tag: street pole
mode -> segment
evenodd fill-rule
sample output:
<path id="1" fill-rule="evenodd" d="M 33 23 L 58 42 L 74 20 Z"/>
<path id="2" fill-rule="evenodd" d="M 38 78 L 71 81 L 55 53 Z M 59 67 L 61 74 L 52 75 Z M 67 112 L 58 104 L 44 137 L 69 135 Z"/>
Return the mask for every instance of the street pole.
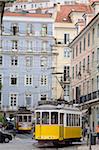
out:
<path id="1" fill-rule="evenodd" d="M 91 108 L 90 106 L 88 110 L 89 114 L 89 150 L 92 150 L 91 145 L 91 139 L 92 141 L 91 136 Z"/>

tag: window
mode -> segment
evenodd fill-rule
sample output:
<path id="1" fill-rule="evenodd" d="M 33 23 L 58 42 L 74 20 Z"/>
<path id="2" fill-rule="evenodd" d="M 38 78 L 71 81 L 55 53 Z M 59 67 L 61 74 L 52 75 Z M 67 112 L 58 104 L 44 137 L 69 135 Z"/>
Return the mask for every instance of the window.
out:
<path id="1" fill-rule="evenodd" d="M 79 45 L 80 52 L 81 54 L 82 48 L 82 42 L 80 40 L 80 47 Z"/>
<path id="2" fill-rule="evenodd" d="M 31 116 L 28 116 L 28 122 L 31 122 L 32 121 Z"/>
<path id="3" fill-rule="evenodd" d="M 25 78 L 25 85 L 32 85 L 32 75 L 26 75 Z"/>
<path id="4" fill-rule="evenodd" d="M 13 24 L 11 28 L 12 28 L 12 32 L 14 36 L 15 35 L 19 32 L 19 28 L 17 24 Z"/>
<path id="5" fill-rule="evenodd" d="M 76 58 L 78 55 L 78 45 L 76 45 Z"/>
<path id="6" fill-rule="evenodd" d="M 68 34 L 64 34 L 64 44 L 68 44 L 69 43 L 70 35 Z"/>
<path id="7" fill-rule="evenodd" d="M 74 67 L 72 67 L 72 79 L 74 79 Z"/>
<path id="8" fill-rule="evenodd" d="M 11 56 L 11 65 L 13 66 L 17 66 L 18 64 L 18 57 L 16 56 Z"/>
<path id="9" fill-rule="evenodd" d="M 21 122 L 22 122 L 22 116 L 19 116 L 18 121 Z"/>
<path id="10" fill-rule="evenodd" d="M 94 78 L 92 78 L 92 93 L 94 90 Z"/>
<path id="11" fill-rule="evenodd" d="M 32 57 L 28 56 L 26 58 L 26 67 L 32 67 L 32 62 L 33 64 L 32 60 L 33 61 Z"/>
<path id="12" fill-rule="evenodd" d="M 99 23 L 97 26 L 97 37 L 99 37 Z"/>
<path id="13" fill-rule="evenodd" d="M 27 41 L 27 51 L 32 51 L 32 41 Z"/>
<path id="14" fill-rule="evenodd" d="M 12 43 L 12 50 L 17 50 L 18 48 L 18 42 L 15 40 L 13 40 Z"/>
<path id="15" fill-rule="evenodd" d="M 42 124 L 49 124 L 49 112 L 42 112 Z"/>
<path id="16" fill-rule="evenodd" d="M 58 112 L 51 112 L 51 124 L 58 124 Z"/>
<path id="17" fill-rule="evenodd" d="M 87 93 L 88 95 L 90 91 L 89 90 L 89 81 L 87 81 Z"/>
<path id="18" fill-rule="evenodd" d="M 47 58 L 45 57 L 41 57 L 40 66 L 44 68 L 47 66 Z"/>
<path id="19" fill-rule="evenodd" d="M 17 94 L 14 94 L 14 93 L 10 95 L 10 106 L 17 106 Z"/>
<path id="20" fill-rule="evenodd" d="M 87 71 L 89 71 L 90 67 L 89 69 L 90 65 L 90 57 L 88 55 L 87 60 Z"/>
<path id="21" fill-rule="evenodd" d="M 90 33 L 88 33 L 88 48 L 90 45 Z"/>
<path id="22" fill-rule="evenodd" d="M 23 116 L 23 122 L 27 122 L 27 116 Z"/>
<path id="23" fill-rule="evenodd" d="M 74 49 L 73 47 L 72 53 L 72 57 L 74 60 Z"/>
<path id="24" fill-rule="evenodd" d="M 85 57 L 83 60 L 83 74 L 85 71 Z"/>
<path id="25" fill-rule="evenodd" d="M 69 116 L 70 115 L 66 114 L 66 119 L 67 127 L 69 124 Z"/>
<path id="26" fill-rule="evenodd" d="M 40 124 L 40 112 L 37 112 L 36 115 L 36 123 L 39 124 Z"/>
<path id="27" fill-rule="evenodd" d="M 69 126 L 73 125 L 72 124 L 71 120 L 72 122 L 71 114 L 68 114 L 69 122 Z"/>
<path id="28" fill-rule="evenodd" d="M 2 84 L 2 74 L 0 74 L 0 84 Z"/>
<path id="29" fill-rule="evenodd" d="M 32 24 L 28 24 L 27 27 L 27 34 L 32 34 L 33 32 L 33 25 Z"/>
<path id="30" fill-rule="evenodd" d="M 47 34 L 47 25 L 44 24 L 42 27 L 41 31 L 41 35 L 44 36 L 48 35 Z"/>
<path id="31" fill-rule="evenodd" d="M 17 76 L 15 75 L 11 75 L 11 85 L 17 85 Z"/>
<path id="32" fill-rule="evenodd" d="M 99 48 L 97 48 L 97 62 L 99 65 Z"/>
<path id="33" fill-rule="evenodd" d="M 78 75 L 78 65 L 76 63 L 76 79 Z"/>
<path id="34" fill-rule="evenodd" d="M 46 75 L 42 75 L 41 78 L 41 85 L 47 85 L 47 76 Z"/>
<path id="35" fill-rule="evenodd" d="M 64 51 L 64 57 L 69 58 L 70 56 L 70 50 L 67 48 L 65 48 Z"/>
<path id="36" fill-rule="evenodd" d="M 68 79 L 70 76 L 70 66 L 64 66 L 64 81 L 68 80 Z"/>
<path id="37" fill-rule="evenodd" d="M 92 66 L 94 66 L 94 52 L 92 52 Z"/>
<path id="38" fill-rule="evenodd" d="M 79 63 L 79 73 L 81 76 L 81 60 Z"/>
<path id="39" fill-rule="evenodd" d="M 1 57 L 0 55 L 0 65 L 2 65 L 3 59 L 2 55 Z"/>
<path id="40" fill-rule="evenodd" d="M 99 90 L 99 76 L 97 76 L 97 90 Z"/>
<path id="41" fill-rule="evenodd" d="M 31 104 L 31 94 L 26 94 L 26 106 L 29 106 L 30 108 Z"/>
<path id="42" fill-rule="evenodd" d="M 41 94 L 41 98 L 39 99 L 43 100 L 47 100 L 47 95 L 45 94 Z"/>
<path id="43" fill-rule="evenodd" d="M 93 27 L 92 34 L 92 43 L 94 43 L 95 37 L 95 29 Z"/>
<path id="44" fill-rule="evenodd" d="M 42 44 L 42 51 L 47 51 L 47 41 L 43 41 Z"/>
<path id="45" fill-rule="evenodd" d="M 86 48 L 86 40 L 84 36 L 84 44 L 83 42 L 84 46 L 84 52 Z"/>
<path id="46" fill-rule="evenodd" d="M 86 87 L 85 89 L 86 85 L 84 81 L 83 86 L 83 95 L 85 95 L 85 91 Z"/>
<path id="47" fill-rule="evenodd" d="M 64 88 L 64 92 L 65 96 L 70 96 L 70 85 L 68 84 L 66 84 Z"/>

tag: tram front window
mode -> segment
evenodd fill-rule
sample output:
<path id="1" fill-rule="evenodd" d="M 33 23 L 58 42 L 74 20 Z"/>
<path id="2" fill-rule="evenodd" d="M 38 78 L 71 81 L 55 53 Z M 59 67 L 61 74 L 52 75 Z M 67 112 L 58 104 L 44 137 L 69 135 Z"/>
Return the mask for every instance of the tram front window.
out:
<path id="1" fill-rule="evenodd" d="M 51 112 L 51 124 L 58 124 L 58 112 Z"/>
<path id="2" fill-rule="evenodd" d="M 31 116 L 28 116 L 28 122 L 31 122 Z"/>
<path id="3" fill-rule="evenodd" d="M 49 124 L 49 112 L 42 112 L 42 124 Z"/>
<path id="4" fill-rule="evenodd" d="M 39 124 L 40 124 L 40 112 L 37 112 L 36 115 L 36 123 Z"/>
<path id="5" fill-rule="evenodd" d="M 22 116 L 19 116 L 19 122 L 22 122 Z"/>
<path id="6" fill-rule="evenodd" d="M 27 122 L 27 116 L 24 116 L 24 122 Z"/>

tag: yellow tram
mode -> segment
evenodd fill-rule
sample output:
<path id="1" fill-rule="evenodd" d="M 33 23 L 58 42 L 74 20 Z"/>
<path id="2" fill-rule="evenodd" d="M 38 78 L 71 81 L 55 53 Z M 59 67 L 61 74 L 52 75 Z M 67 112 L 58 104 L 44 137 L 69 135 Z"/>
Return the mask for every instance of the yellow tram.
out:
<path id="1" fill-rule="evenodd" d="M 78 109 L 71 106 L 62 106 L 56 105 L 58 106 L 52 105 L 41 105 L 37 107 L 35 111 L 36 120 L 35 125 L 35 139 L 39 141 L 38 142 L 42 143 L 47 142 L 52 142 L 53 144 L 64 143 L 76 141 L 80 141 L 80 140 L 82 136 L 82 124 L 81 113 Z"/>
<path id="2" fill-rule="evenodd" d="M 26 109 L 26 107 L 20 107 L 17 113 L 16 114 L 16 129 L 19 131 L 31 131 L 32 129 L 32 119 L 33 121 L 32 117 L 33 119 L 31 111 Z"/>

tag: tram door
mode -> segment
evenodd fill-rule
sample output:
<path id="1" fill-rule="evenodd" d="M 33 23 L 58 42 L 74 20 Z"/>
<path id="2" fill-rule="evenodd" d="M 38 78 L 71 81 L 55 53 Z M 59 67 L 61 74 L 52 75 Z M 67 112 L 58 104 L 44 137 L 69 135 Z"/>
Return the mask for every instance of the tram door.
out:
<path id="1" fill-rule="evenodd" d="M 64 113 L 60 113 L 60 140 L 63 140 L 64 136 Z"/>

